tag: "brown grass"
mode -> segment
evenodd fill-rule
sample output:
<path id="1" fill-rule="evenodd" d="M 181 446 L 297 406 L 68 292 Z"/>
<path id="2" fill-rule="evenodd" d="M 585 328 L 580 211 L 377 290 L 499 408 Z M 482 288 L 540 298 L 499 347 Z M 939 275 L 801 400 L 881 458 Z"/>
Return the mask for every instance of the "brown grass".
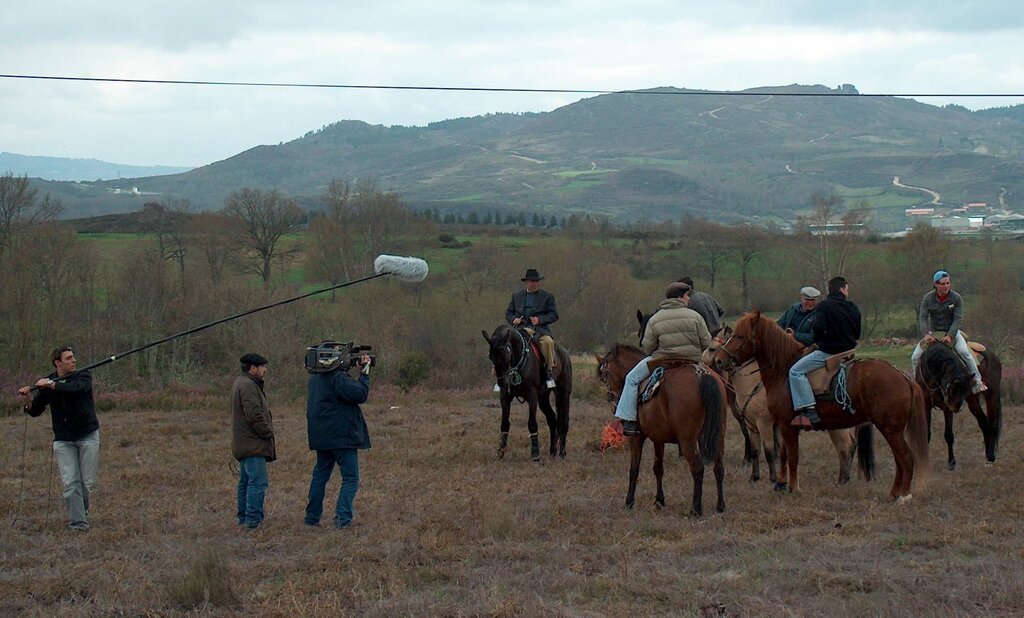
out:
<path id="1" fill-rule="evenodd" d="M 1024 612 L 1024 499 L 1021 408 L 1007 409 L 999 463 L 985 467 L 979 431 L 970 415 L 957 417 L 959 470 L 947 473 L 940 429 L 932 442 L 932 482 L 907 505 L 896 506 L 885 498 L 894 468 L 886 446 L 879 441 L 879 481 L 835 487 L 836 461 L 825 434 L 804 437 L 802 495 L 773 494 L 765 481 L 749 484 L 734 421 L 729 424 L 725 514 L 713 514 L 714 484 L 709 470 L 705 484 L 705 518 L 689 518 L 690 476 L 682 460 L 670 456 L 666 468 L 667 508 L 653 508 L 653 457 L 648 444 L 635 510 L 623 509 L 629 454 L 621 450 L 598 451 L 602 429 L 609 417 L 608 404 L 575 402 L 566 461 L 530 462 L 524 406 L 514 407 L 510 453 L 497 461 L 498 419 L 496 400 L 487 390 L 403 394 L 396 389 L 374 392 L 365 408 L 375 447 L 361 456 L 363 481 L 351 530 L 309 529 L 301 524 L 313 455 L 307 451 L 302 405 L 280 406 L 275 412 L 280 460 L 271 464 L 265 527 L 253 533 L 239 531 L 234 518 L 236 477 L 231 473 L 227 408 L 215 399 L 205 411 L 112 411 L 103 414 L 101 466 L 89 533 L 66 532 L 56 477 L 47 500 L 51 434 L 44 418 L 29 421 L 26 494 L 21 519 L 12 527 L 18 495 L 23 419 L 0 419 L 3 440 L 0 513 L 0 615 L 183 615 L 191 603 L 214 615 L 327 616 L 718 615 L 1019 615 Z M 194 583 L 224 587 L 230 594 L 206 601 L 195 596 Z M 327 509 L 332 509 L 339 479 L 329 485 Z"/>

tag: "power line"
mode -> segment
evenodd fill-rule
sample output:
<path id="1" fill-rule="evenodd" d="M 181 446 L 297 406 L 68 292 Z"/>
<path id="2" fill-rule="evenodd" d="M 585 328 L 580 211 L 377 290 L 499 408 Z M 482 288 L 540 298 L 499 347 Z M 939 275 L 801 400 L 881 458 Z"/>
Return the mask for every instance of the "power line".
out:
<path id="1" fill-rule="evenodd" d="M 817 97 L 894 97 L 917 98 L 1024 98 L 1024 93 L 979 93 L 975 92 L 941 93 L 864 93 L 841 91 L 813 92 L 800 92 L 776 91 L 760 89 L 756 91 L 674 90 L 616 90 L 547 88 L 444 86 L 322 83 L 191 80 L 136 79 L 123 78 L 44 75 L 0 74 L 0 78 L 6 79 L 135 84 L 207 86 L 283 88 L 310 88 L 333 89 L 374 90 L 487 92 L 550 94 L 621 94 L 689 96 L 738 96 Z"/>

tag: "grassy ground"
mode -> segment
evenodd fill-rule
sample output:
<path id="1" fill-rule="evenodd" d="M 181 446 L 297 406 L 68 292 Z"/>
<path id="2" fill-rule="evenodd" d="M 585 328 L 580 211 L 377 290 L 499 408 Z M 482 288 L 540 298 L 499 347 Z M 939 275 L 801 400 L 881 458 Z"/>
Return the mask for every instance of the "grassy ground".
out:
<path id="1" fill-rule="evenodd" d="M 628 452 L 596 448 L 609 413 L 606 403 L 575 402 L 567 459 L 530 462 L 524 405 L 514 408 L 510 454 L 497 461 L 498 410 L 493 394 L 483 390 L 405 394 L 376 390 L 365 408 L 375 447 L 361 456 L 363 479 L 351 530 L 311 529 L 301 525 L 312 456 L 306 449 L 304 413 L 298 404 L 275 408 L 280 460 L 271 464 L 265 527 L 251 534 L 234 523 L 235 477 L 230 467 L 228 406 L 215 398 L 204 409 L 103 413 L 101 469 L 88 534 L 65 531 L 58 489 L 47 499 L 51 433 L 44 419 L 1 418 L 0 531 L 0 615 L 178 615 L 193 604 L 218 615 L 694 615 L 1020 615 L 1024 610 L 1024 530 L 1019 523 L 1024 504 L 1021 409 L 1007 409 L 999 463 L 985 466 L 978 429 L 969 415 L 957 417 L 959 470 L 947 473 L 941 437 L 932 446 L 931 482 L 900 507 L 886 500 L 894 466 L 886 446 L 878 441 L 880 480 L 835 486 L 836 462 L 825 434 L 803 438 L 802 495 L 773 494 L 766 482 L 748 483 L 735 421 L 729 426 L 725 514 L 714 513 L 714 484 L 709 470 L 703 519 L 687 517 L 692 483 L 682 460 L 669 456 L 666 467 L 667 508 L 655 510 L 651 448 L 647 448 L 635 510 L 624 510 Z M 11 526 L 18 504 L 22 437 L 28 446 L 22 516 Z M 328 513 L 337 489 L 337 477 L 329 485 Z"/>

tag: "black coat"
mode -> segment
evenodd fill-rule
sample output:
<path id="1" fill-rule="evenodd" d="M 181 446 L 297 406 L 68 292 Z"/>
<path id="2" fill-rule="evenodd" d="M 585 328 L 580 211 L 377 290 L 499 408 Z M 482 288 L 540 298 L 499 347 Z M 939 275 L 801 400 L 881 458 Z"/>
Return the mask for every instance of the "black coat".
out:
<path id="1" fill-rule="evenodd" d="M 858 307 L 841 293 L 831 294 L 814 309 L 815 320 L 813 325 L 814 342 L 820 350 L 829 354 L 838 354 L 854 349 L 861 334 L 861 315 Z"/>
<path id="2" fill-rule="evenodd" d="M 55 381 L 55 389 L 40 388 L 26 411 L 30 416 L 39 417 L 49 404 L 55 441 L 74 441 L 82 438 L 99 429 L 92 392 L 91 371 L 81 371 L 63 379 L 58 378 L 55 372 L 48 378 Z"/>
<path id="3" fill-rule="evenodd" d="M 342 370 L 338 369 L 332 372 L 311 374 L 308 381 L 307 410 L 307 431 L 310 450 L 332 450 L 342 448 L 368 449 L 371 445 L 366 422 L 359 405 L 367 400 L 369 391 L 369 376 L 361 373 L 358 380 L 353 379 Z"/>
<path id="4" fill-rule="evenodd" d="M 534 329 L 537 335 L 551 335 L 548 326 L 558 320 L 558 314 L 554 295 L 542 289 L 532 294 L 530 310 L 526 310 L 527 293 L 524 289 L 518 291 L 513 294 L 506 312 L 506 321 L 510 326 L 516 317 L 530 318 L 535 316 L 539 318 L 539 324 L 535 327 L 530 324 L 524 324 Z"/>

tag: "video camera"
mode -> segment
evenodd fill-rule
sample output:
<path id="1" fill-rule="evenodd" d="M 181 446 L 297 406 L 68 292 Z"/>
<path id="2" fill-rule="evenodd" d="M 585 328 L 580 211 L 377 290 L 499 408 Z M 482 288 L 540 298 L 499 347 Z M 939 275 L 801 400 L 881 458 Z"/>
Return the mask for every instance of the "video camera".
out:
<path id="1" fill-rule="evenodd" d="M 338 369 L 347 370 L 352 366 L 357 364 L 364 352 L 372 350 L 372 346 L 366 345 L 356 345 L 352 342 L 344 342 L 324 341 L 319 344 L 305 348 L 304 366 L 308 373 L 327 373 Z M 370 366 L 375 366 L 377 358 L 373 355 L 369 355 L 370 359 Z"/>

